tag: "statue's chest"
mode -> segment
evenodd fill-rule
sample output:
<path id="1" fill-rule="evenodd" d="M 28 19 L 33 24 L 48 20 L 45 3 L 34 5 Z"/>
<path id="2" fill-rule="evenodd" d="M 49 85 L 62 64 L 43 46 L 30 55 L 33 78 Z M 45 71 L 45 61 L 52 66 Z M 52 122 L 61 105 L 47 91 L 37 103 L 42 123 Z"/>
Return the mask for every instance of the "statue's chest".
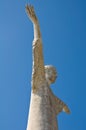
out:
<path id="1" fill-rule="evenodd" d="M 30 107 L 32 107 L 33 108 L 35 112 L 40 112 L 40 114 L 42 114 L 43 117 L 44 115 L 47 116 L 51 116 L 48 118 L 52 117 L 55 112 L 53 105 L 52 98 L 51 100 L 51 95 L 49 94 L 51 94 L 49 90 L 50 89 L 45 88 L 41 90 L 34 94 L 33 92 L 31 95 L 31 102 Z"/>
<path id="2" fill-rule="evenodd" d="M 37 130 L 42 130 L 46 129 L 53 130 L 53 123 L 55 126 L 56 127 L 56 117 L 55 112 L 52 101 L 50 97 L 49 89 L 45 88 L 41 90 L 37 93 L 32 93 L 31 96 L 30 110 L 29 114 L 30 112 L 29 119 L 29 126 L 31 123 L 34 125 L 31 125 L 31 129 L 33 129 L 32 126 L 35 125 L 33 126 L 37 127 Z M 56 128 L 54 130 L 58 130 Z"/>

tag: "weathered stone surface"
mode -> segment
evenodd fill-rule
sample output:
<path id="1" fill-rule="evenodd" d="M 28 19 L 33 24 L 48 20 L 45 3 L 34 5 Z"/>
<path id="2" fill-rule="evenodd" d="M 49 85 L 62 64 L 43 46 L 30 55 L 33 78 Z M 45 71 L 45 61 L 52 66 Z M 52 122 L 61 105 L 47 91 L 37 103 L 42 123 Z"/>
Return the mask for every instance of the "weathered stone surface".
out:
<path id="1" fill-rule="evenodd" d="M 58 128 L 56 116 L 63 110 L 68 113 L 70 112 L 66 104 L 54 95 L 49 86 L 50 86 L 50 84 L 55 82 L 57 76 L 56 69 L 52 66 L 44 66 L 44 62 L 42 48 L 42 41 L 41 36 L 40 29 L 39 25 L 38 20 L 35 14 L 34 9 L 32 6 L 27 5 L 26 8 L 27 13 L 29 17 L 33 24 L 34 30 L 34 38 L 32 47 L 33 51 L 33 62 L 32 79 L 32 88 L 31 95 L 30 108 L 29 112 L 28 121 L 27 130 L 58 130 Z"/>

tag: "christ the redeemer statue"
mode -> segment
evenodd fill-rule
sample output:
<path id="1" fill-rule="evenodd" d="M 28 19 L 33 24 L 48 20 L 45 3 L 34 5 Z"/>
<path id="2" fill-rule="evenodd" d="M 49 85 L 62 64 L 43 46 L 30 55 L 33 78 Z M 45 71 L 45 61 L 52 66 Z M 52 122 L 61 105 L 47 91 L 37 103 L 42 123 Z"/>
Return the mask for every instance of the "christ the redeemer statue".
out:
<path id="1" fill-rule="evenodd" d="M 63 111 L 67 113 L 71 113 L 70 112 L 66 104 L 53 94 L 53 93 L 50 88 L 50 85 L 55 82 L 57 75 L 56 69 L 51 65 L 44 65 L 44 61 L 42 47 L 42 39 L 39 24 L 37 17 L 34 10 L 33 6 L 29 5 L 26 6 L 26 11 L 33 25 L 34 31 L 34 38 L 32 47 L 33 55 L 33 62 L 32 79 L 32 87 L 31 96 L 30 107 L 28 121 L 27 130 L 58 130 L 57 118 L 55 117 L 62 111 Z"/>

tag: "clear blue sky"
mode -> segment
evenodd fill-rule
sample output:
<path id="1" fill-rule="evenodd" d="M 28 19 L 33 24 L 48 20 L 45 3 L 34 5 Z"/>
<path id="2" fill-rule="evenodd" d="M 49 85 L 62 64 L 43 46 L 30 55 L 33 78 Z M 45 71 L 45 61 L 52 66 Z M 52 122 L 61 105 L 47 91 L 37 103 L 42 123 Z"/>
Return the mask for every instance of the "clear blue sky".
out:
<path id="1" fill-rule="evenodd" d="M 84 0 L 29 0 L 35 7 L 35 9 L 39 18 L 41 29 L 43 41 L 44 54 L 45 64 L 50 64 L 55 65 L 57 69 L 59 74 L 58 78 L 55 84 L 52 85 L 53 92 L 60 98 L 65 102 L 66 102 L 71 110 L 71 114 L 69 115 L 62 113 L 58 116 L 59 124 L 59 130 L 86 130 L 86 111 L 85 113 L 86 107 L 86 70 L 86 1 Z M 32 23 L 29 21 L 25 12 L 25 4 L 29 1 L 25 0 L 20 0 L 22 1 L 17 0 L 11 1 L 13 0 L 0 0 L 0 130 L 26 130 L 29 107 L 30 95 L 31 87 L 30 80 L 31 82 L 32 60 L 32 48 L 33 32 Z"/>

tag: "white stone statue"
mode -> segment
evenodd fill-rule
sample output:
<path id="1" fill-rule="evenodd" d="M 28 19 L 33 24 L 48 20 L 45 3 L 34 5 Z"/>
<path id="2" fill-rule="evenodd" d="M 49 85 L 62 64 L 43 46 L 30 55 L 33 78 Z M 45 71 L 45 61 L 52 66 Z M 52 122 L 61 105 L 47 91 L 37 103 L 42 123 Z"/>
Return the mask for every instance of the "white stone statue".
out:
<path id="1" fill-rule="evenodd" d="M 67 113 L 70 113 L 70 111 L 65 103 L 59 99 L 59 98 L 54 95 L 50 88 L 50 85 L 55 82 L 57 75 L 56 69 L 51 65 L 48 65 L 44 66 L 44 62 L 42 46 L 42 39 L 40 31 L 39 23 L 33 7 L 34 6 L 28 5 L 26 7 L 27 16 L 28 15 L 30 19 L 33 24 L 34 32 L 34 38 L 32 47 L 33 53 L 33 62 L 32 79 L 32 87 L 31 96 L 30 107 L 28 121 L 27 130 L 58 130 L 57 118 L 55 117 L 62 111 L 63 111 Z"/>

